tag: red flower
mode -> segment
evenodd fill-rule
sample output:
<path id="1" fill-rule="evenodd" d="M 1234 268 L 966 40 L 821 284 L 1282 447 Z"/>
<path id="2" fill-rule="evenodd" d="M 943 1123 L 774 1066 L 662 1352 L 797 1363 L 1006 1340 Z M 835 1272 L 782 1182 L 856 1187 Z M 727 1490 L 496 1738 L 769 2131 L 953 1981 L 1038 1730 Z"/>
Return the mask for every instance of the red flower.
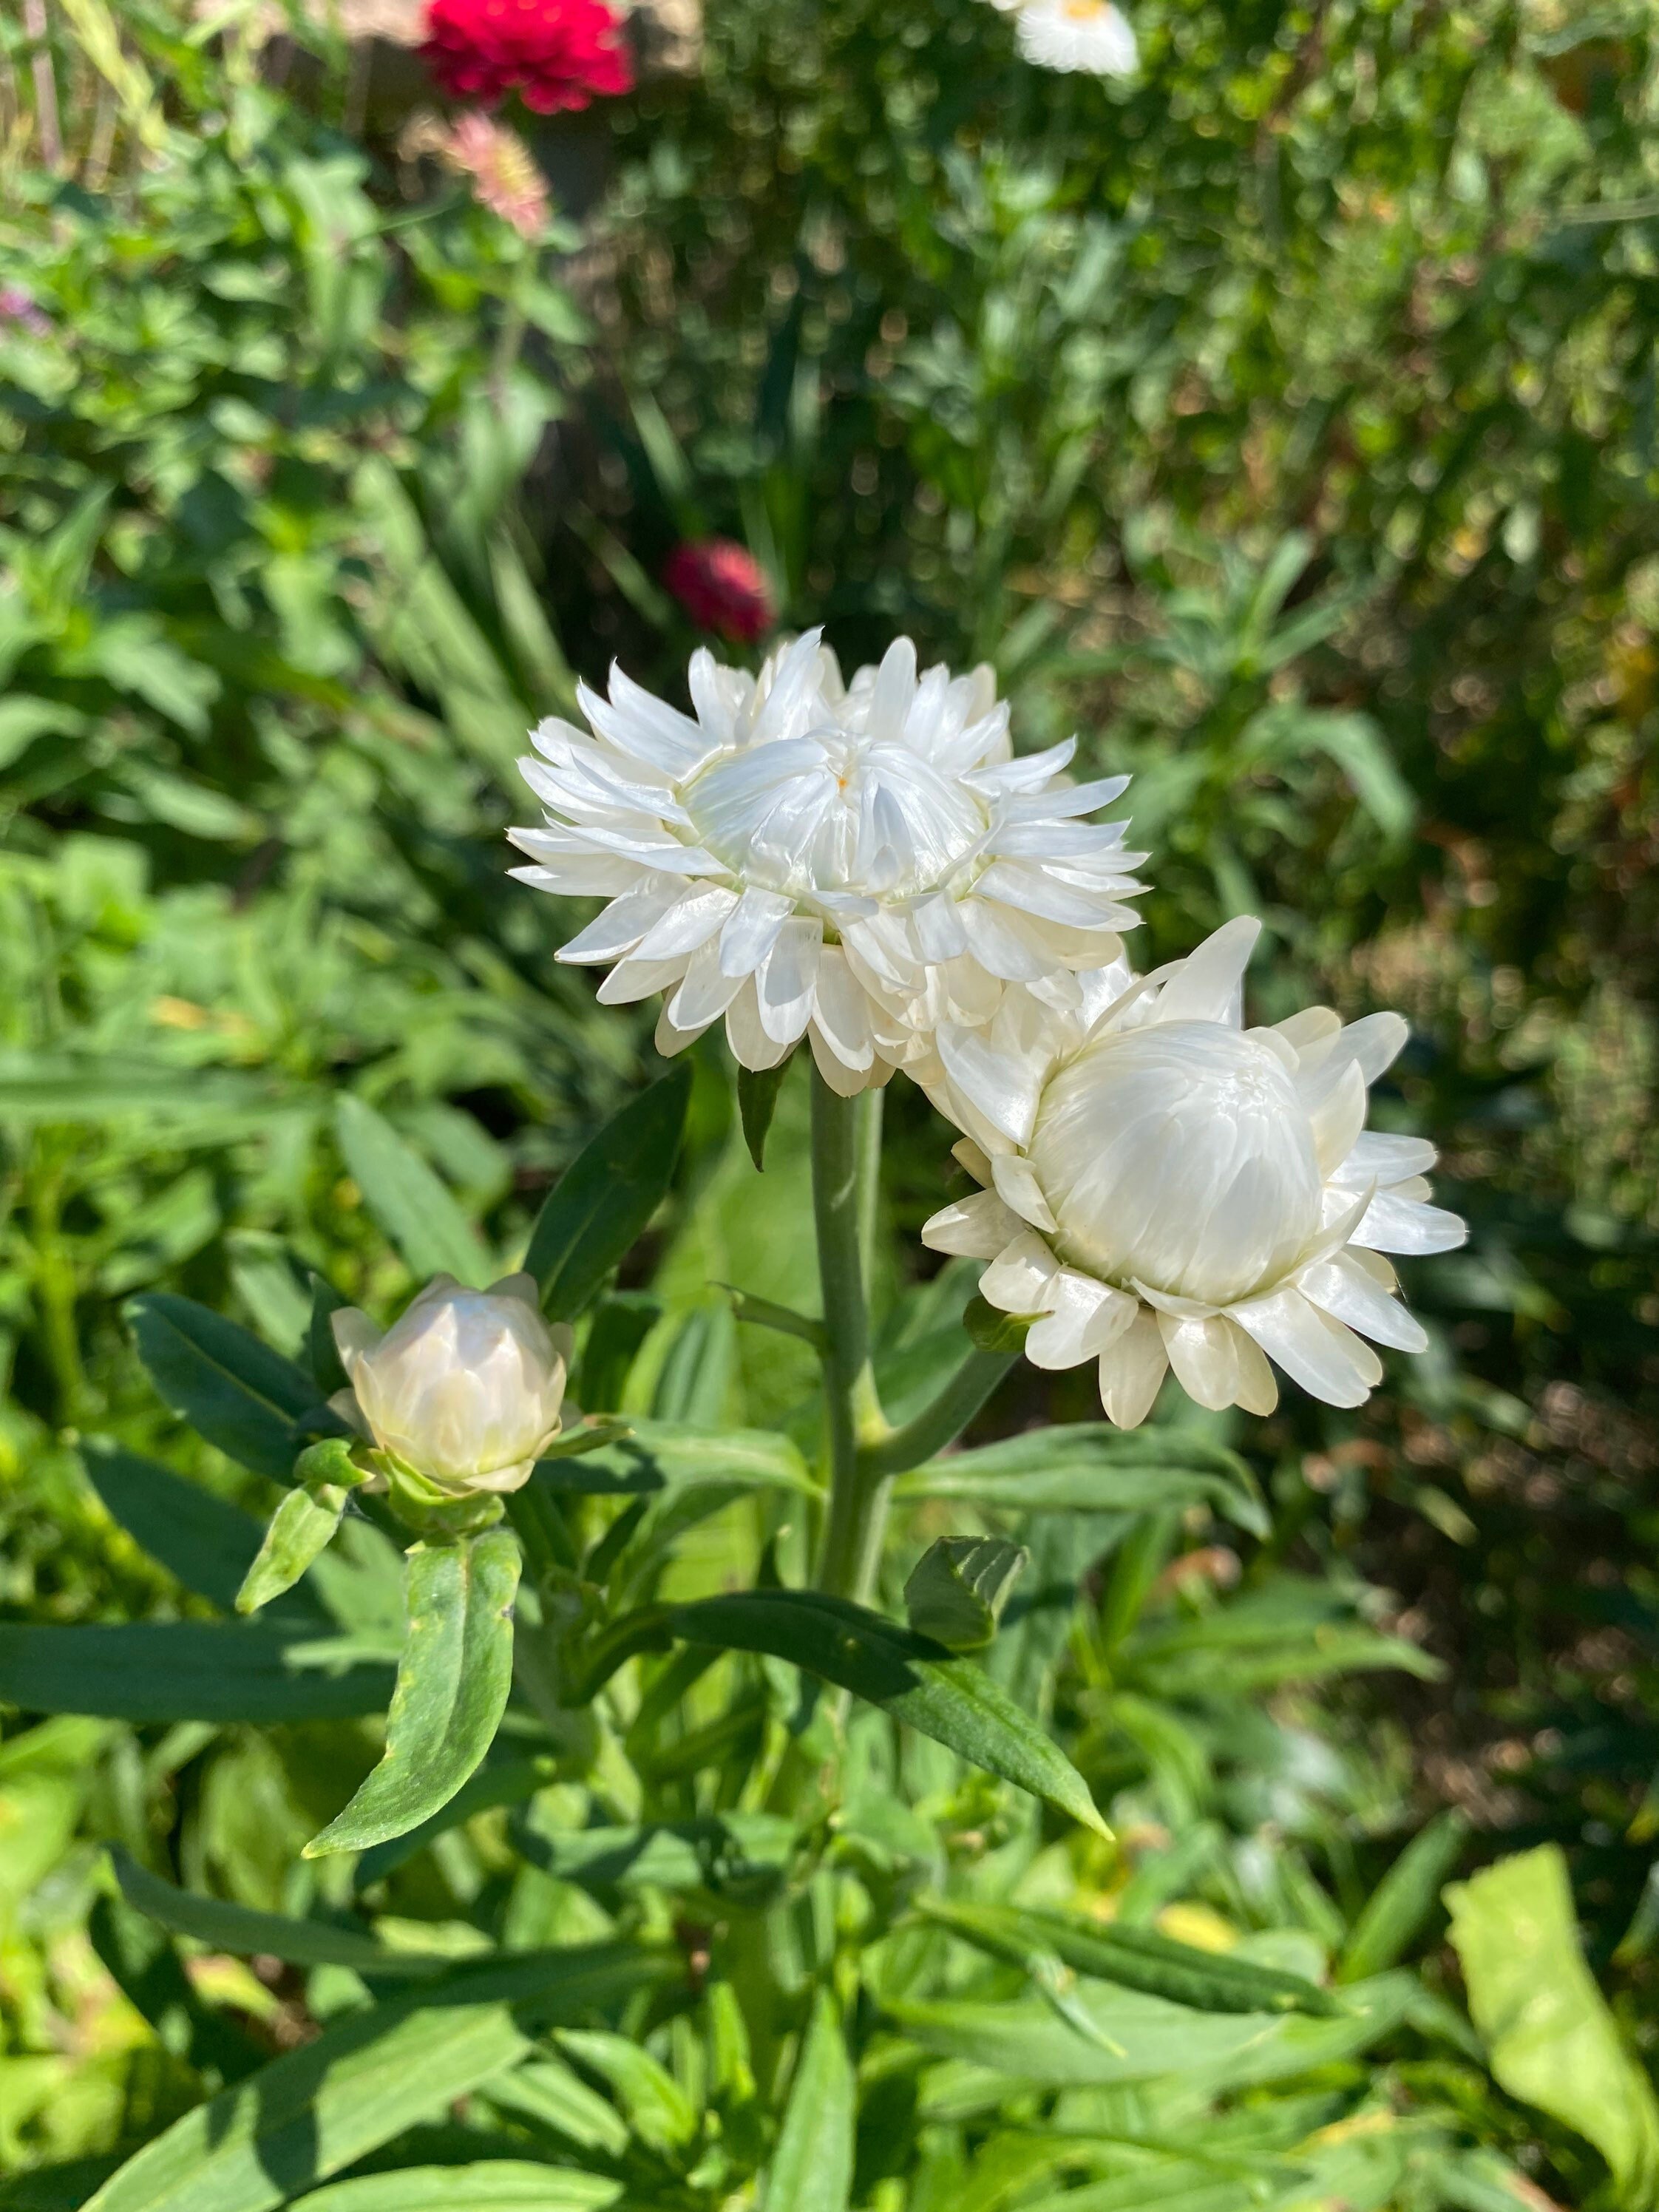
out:
<path id="1" fill-rule="evenodd" d="M 495 106 L 517 91 L 528 108 L 544 113 L 585 107 L 593 95 L 623 94 L 633 87 L 631 64 L 619 40 L 620 21 L 602 0 L 428 0 L 423 57 L 438 86 L 453 98 Z"/>
<path id="2" fill-rule="evenodd" d="M 678 545 L 665 565 L 662 580 L 696 625 L 727 640 L 746 644 L 754 642 L 774 626 L 777 615 L 767 577 L 749 551 L 729 539 L 714 538 Z"/>

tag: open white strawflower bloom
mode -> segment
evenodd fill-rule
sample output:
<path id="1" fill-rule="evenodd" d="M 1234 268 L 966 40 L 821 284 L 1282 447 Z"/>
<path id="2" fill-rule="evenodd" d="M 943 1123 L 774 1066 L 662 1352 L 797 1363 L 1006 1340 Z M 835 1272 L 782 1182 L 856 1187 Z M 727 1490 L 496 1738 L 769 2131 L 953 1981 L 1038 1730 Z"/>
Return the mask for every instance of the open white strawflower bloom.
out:
<path id="1" fill-rule="evenodd" d="M 1044 981 L 1062 1000 L 1080 1003 L 1073 975 L 1116 957 L 1139 855 L 1123 851 L 1125 824 L 1084 819 L 1120 795 L 1127 779 L 1064 784 L 1075 741 L 1016 759 L 989 669 L 956 678 L 939 665 L 919 675 L 915 646 L 904 637 L 847 684 L 816 629 L 768 659 L 757 677 L 696 653 L 689 667 L 693 716 L 680 713 L 612 669 L 609 700 L 580 691 L 591 735 L 555 719 L 538 726 L 522 772 L 547 809 L 546 825 L 509 833 L 532 863 L 513 872 L 542 890 L 611 902 L 558 956 L 568 962 L 615 963 L 597 995 L 609 1004 L 666 994 L 656 1043 L 672 1054 L 721 1017 L 734 1057 L 755 1071 L 777 1066 L 805 1035 L 825 1081 L 844 1096 L 885 1081 L 942 1019 L 970 1028 L 995 1016 L 1006 986 Z"/>
<path id="2" fill-rule="evenodd" d="M 1029 62 L 1054 70 L 1117 76 L 1133 75 L 1139 63 L 1137 42 L 1130 22 L 1109 0 L 1024 0 L 1016 16 L 1016 38 L 1020 52 Z"/>
<path id="3" fill-rule="evenodd" d="M 1458 1217 L 1426 1203 L 1434 1148 L 1421 1139 L 1365 1132 L 1369 1087 L 1395 1060 L 1408 1033 L 1401 1016 L 1380 1012 L 1345 1026 L 1334 1012 L 1310 1008 L 1269 1029 L 1243 1026 L 1242 977 L 1261 924 L 1247 918 L 1225 924 L 1190 956 L 1137 980 L 1121 960 L 1087 981 L 1085 1012 L 1056 1012 L 1031 994 L 1009 999 L 987 1030 L 939 1030 L 935 1056 L 913 1072 L 969 1138 L 956 1155 L 987 1189 L 933 1216 L 922 1235 L 933 1249 L 990 1261 L 979 1287 L 989 1304 L 1033 1317 L 1025 1351 L 1037 1366 L 1064 1369 L 1097 1358 L 1103 1410 L 1123 1428 L 1146 1418 L 1168 1368 L 1199 1405 L 1270 1413 L 1278 1399 L 1270 1359 L 1310 1394 L 1339 1407 L 1361 1404 L 1382 1371 L 1365 1338 L 1409 1352 L 1425 1348 L 1425 1333 L 1399 1302 L 1386 1253 L 1426 1255 L 1462 1244 L 1467 1231 Z"/>
<path id="4" fill-rule="evenodd" d="M 359 1309 L 343 1309 L 331 1317 L 335 1340 L 352 1387 L 331 1401 L 337 1412 L 369 1436 L 379 1448 L 438 1489 L 455 1497 L 516 1490 L 558 1431 L 572 1342 L 568 1328 L 550 1328 L 539 1310 L 534 1279 L 520 1273 L 503 1279 L 486 1291 L 467 1290 L 446 1273 L 434 1278 L 385 1334 Z"/>

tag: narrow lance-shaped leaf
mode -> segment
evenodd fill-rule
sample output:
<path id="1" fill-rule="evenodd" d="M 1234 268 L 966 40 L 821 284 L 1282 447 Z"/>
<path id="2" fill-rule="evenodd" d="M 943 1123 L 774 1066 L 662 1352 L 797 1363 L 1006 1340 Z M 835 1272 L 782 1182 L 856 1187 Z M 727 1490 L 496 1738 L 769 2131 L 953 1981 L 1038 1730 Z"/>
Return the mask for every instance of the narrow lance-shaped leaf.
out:
<path id="1" fill-rule="evenodd" d="M 836 2005 L 827 1991 L 819 1989 L 797 2065 L 763 2197 L 764 2212 L 845 2212 L 851 2196 L 854 2150 L 855 2085 Z"/>
<path id="2" fill-rule="evenodd" d="M 745 1144 L 757 1171 L 763 1170 L 765 1144 L 774 1116 L 781 1085 L 787 1070 L 787 1059 L 773 1068 L 757 1071 L 739 1065 L 737 1073 L 737 1088 L 742 1127 Z"/>
<path id="3" fill-rule="evenodd" d="M 404 1833 L 439 1810 L 474 1773 L 494 1739 L 511 1686 L 513 1641 L 512 1611 L 521 1560 L 513 1532 L 501 1527 L 474 1538 L 414 1547 L 408 1555 L 409 1632 L 389 1714 L 386 1753 L 343 1811 L 305 1847 L 307 1856 L 365 1848 Z"/>
<path id="4" fill-rule="evenodd" d="M 284 1482 L 290 1480 L 298 1444 L 295 1425 L 319 1404 L 315 1385 L 302 1371 L 238 1325 L 193 1301 L 169 1293 L 149 1293 L 132 1299 L 125 1310 L 140 1356 L 162 1401 L 211 1443 L 247 1468 Z"/>
<path id="5" fill-rule="evenodd" d="M 189 2112 L 121 2166 L 88 2202 L 83 2212 L 270 2212 L 422 2121 L 441 2115 L 454 2100 L 515 2064 L 529 2050 L 528 2029 L 582 2018 L 665 1978 L 663 1958 L 636 1945 L 566 1948 L 470 1972 L 347 2014 L 312 2042 L 267 2064 L 241 2082 Z"/>
<path id="6" fill-rule="evenodd" d="M 348 1170 L 361 1192 L 367 1209 L 415 1276 L 423 1279 L 442 1273 L 475 1288 L 487 1284 L 495 1272 L 485 1246 L 447 1186 L 386 1121 L 363 1100 L 348 1092 L 337 1101 L 335 1132 Z"/>
<path id="7" fill-rule="evenodd" d="M 814 1591 L 762 1589 L 646 1610 L 635 1629 L 626 1620 L 613 1629 L 607 1655 L 614 1664 L 649 1641 L 675 1638 L 764 1653 L 785 1659 L 878 1705 L 977 1765 L 1016 1784 L 1103 1835 L 1109 1834 L 1083 1778 L 1043 1730 L 973 1661 L 953 1657 L 933 1642 L 847 1600 Z M 607 1652 L 594 1652 L 595 1667 L 606 1663 Z"/>
<path id="8" fill-rule="evenodd" d="M 394 1680 L 390 1666 L 361 1661 L 356 1646 L 291 1625 L 180 1621 L 45 1627 L 0 1624 L 0 1702 L 38 1712 L 92 1714 L 137 1722 L 204 1721 L 279 1723 L 359 1716 L 384 1710 Z"/>
<path id="9" fill-rule="evenodd" d="M 691 1086 L 690 1066 L 683 1065 L 626 1105 L 583 1150 L 545 1202 L 535 1224 L 524 1265 L 540 1286 L 544 1310 L 553 1321 L 572 1321 L 581 1312 L 645 1228 L 669 1189 L 680 1144 Z"/>
<path id="10" fill-rule="evenodd" d="M 1148 1929 L 1085 1924 L 1057 1912 L 930 1900 L 922 1906 L 928 1917 L 979 1949 L 1022 1966 L 1032 1958 L 1052 1957 L 1076 1973 L 1213 2014 L 1300 2013 L 1317 2017 L 1340 2017 L 1349 2009 L 1341 2000 L 1301 1977 L 1222 1953 L 1210 1953 Z"/>
<path id="11" fill-rule="evenodd" d="M 370 1932 L 293 1918 L 181 1889 L 154 1875 L 117 1847 L 110 1854 L 115 1875 L 127 1903 L 163 1929 L 210 1944 L 215 1951 L 247 1957 L 267 1956 L 304 1966 L 331 1964 L 389 1977 L 418 1977 L 453 1970 L 454 1960 L 443 1953 L 392 1952 Z"/>
<path id="12" fill-rule="evenodd" d="M 539 2162 L 491 2159 L 465 2166 L 401 2167 L 391 2172 L 360 2176 L 330 2185 L 295 2202 L 291 2212 L 602 2212 L 622 2197 L 623 2184 L 613 2178 Z"/>
<path id="13" fill-rule="evenodd" d="M 913 1629 L 957 1653 L 981 1649 L 994 1640 L 1004 1606 L 1030 1556 L 1025 1549 L 1000 1538 L 942 1538 L 928 1547 L 906 1582 L 904 1594 L 907 1616 Z"/>
<path id="14" fill-rule="evenodd" d="M 296 1462 L 296 1485 L 277 1505 L 259 1549 L 235 1598 L 236 1611 L 252 1613 L 292 1588 L 325 1549 L 337 1528 L 352 1489 L 367 1478 L 350 1459 L 349 1448 L 342 1438 L 329 1438 L 307 1449 Z"/>

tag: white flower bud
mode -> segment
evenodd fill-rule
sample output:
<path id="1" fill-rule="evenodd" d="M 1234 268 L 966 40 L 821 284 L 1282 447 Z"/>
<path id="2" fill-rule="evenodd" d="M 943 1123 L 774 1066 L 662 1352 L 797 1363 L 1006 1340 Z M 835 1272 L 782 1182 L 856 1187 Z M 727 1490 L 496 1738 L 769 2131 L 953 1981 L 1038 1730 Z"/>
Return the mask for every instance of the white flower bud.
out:
<path id="1" fill-rule="evenodd" d="M 352 1388 L 334 1400 L 337 1411 L 369 1434 L 377 1446 L 440 1489 L 457 1496 L 517 1489 L 558 1430 L 570 1349 L 570 1331 L 550 1328 L 540 1312 L 532 1277 L 520 1273 L 482 1291 L 465 1289 L 448 1275 L 436 1277 L 384 1334 L 358 1309 L 343 1309 L 331 1317 L 335 1340 Z"/>
<path id="2" fill-rule="evenodd" d="M 1002 1311 L 1031 1317 L 1026 1355 L 1045 1369 L 1097 1358 L 1103 1410 L 1126 1428 L 1146 1418 L 1168 1370 L 1199 1405 L 1269 1413 L 1278 1396 L 1270 1360 L 1313 1395 L 1343 1407 L 1361 1404 L 1382 1372 L 1364 1337 L 1399 1350 L 1423 1350 L 1427 1337 L 1400 1303 L 1389 1254 L 1431 1254 L 1462 1243 L 1463 1224 L 1427 1202 L 1433 1147 L 1419 1139 L 1366 1132 L 1368 1090 L 1406 1042 L 1405 1022 L 1386 1012 L 1345 1026 L 1333 1012 L 1310 1008 L 1270 1030 L 1243 1027 L 1242 976 L 1260 925 L 1243 918 L 1222 927 L 1186 959 L 1136 980 L 1123 963 L 1079 980 L 1080 1005 L 1008 999 L 982 1030 L 943 1029 L 918 1078 L 971 1139 L 957 1153 L 985 1189 L 936 1213 L 922 1233 L 935 1249 L 988 1260 L 981 1294 Z"/>

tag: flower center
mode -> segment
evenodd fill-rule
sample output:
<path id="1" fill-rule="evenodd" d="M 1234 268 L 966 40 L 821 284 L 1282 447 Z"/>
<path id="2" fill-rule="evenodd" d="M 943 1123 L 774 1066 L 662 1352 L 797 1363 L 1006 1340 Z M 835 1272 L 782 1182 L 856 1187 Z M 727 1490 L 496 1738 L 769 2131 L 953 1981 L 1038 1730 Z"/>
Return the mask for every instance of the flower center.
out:
<path id="1" fill-rule="evenodd" d="M 1080 21 L 1091 21 L 1111 12 L 1110 0 L 1066 0 L 1061 12 L 1070 20 Z"/>
<path id="2" fill-rule="evenodd" d="M 1056 1246 L 1063 1258 L 1101 1278 L 1222 1306 L 1271 1286 L 1293 1265 L 1320 1226 L 1322 1185 L 1310 1127 L 1287 1070 L 1269 1048 L 1222 1024 L 1192 1022 L 1158 1025 L 1094 1039 L 1049 1081 L 1038 1108 L 1030 1157 L 1059 1227 Z"/>
<path id="3" fill-rule="evenodd" d="M 814 894 L 858 893 L 905 898 L 939 886 L 978 845 L 987 826 L 987 809 L 974 794 L 946 781 L 908 746 L 828 726 L 721 755 L 692 778 L 679 793 L 699 839 L 740 881 L 810 902 Z"/>

